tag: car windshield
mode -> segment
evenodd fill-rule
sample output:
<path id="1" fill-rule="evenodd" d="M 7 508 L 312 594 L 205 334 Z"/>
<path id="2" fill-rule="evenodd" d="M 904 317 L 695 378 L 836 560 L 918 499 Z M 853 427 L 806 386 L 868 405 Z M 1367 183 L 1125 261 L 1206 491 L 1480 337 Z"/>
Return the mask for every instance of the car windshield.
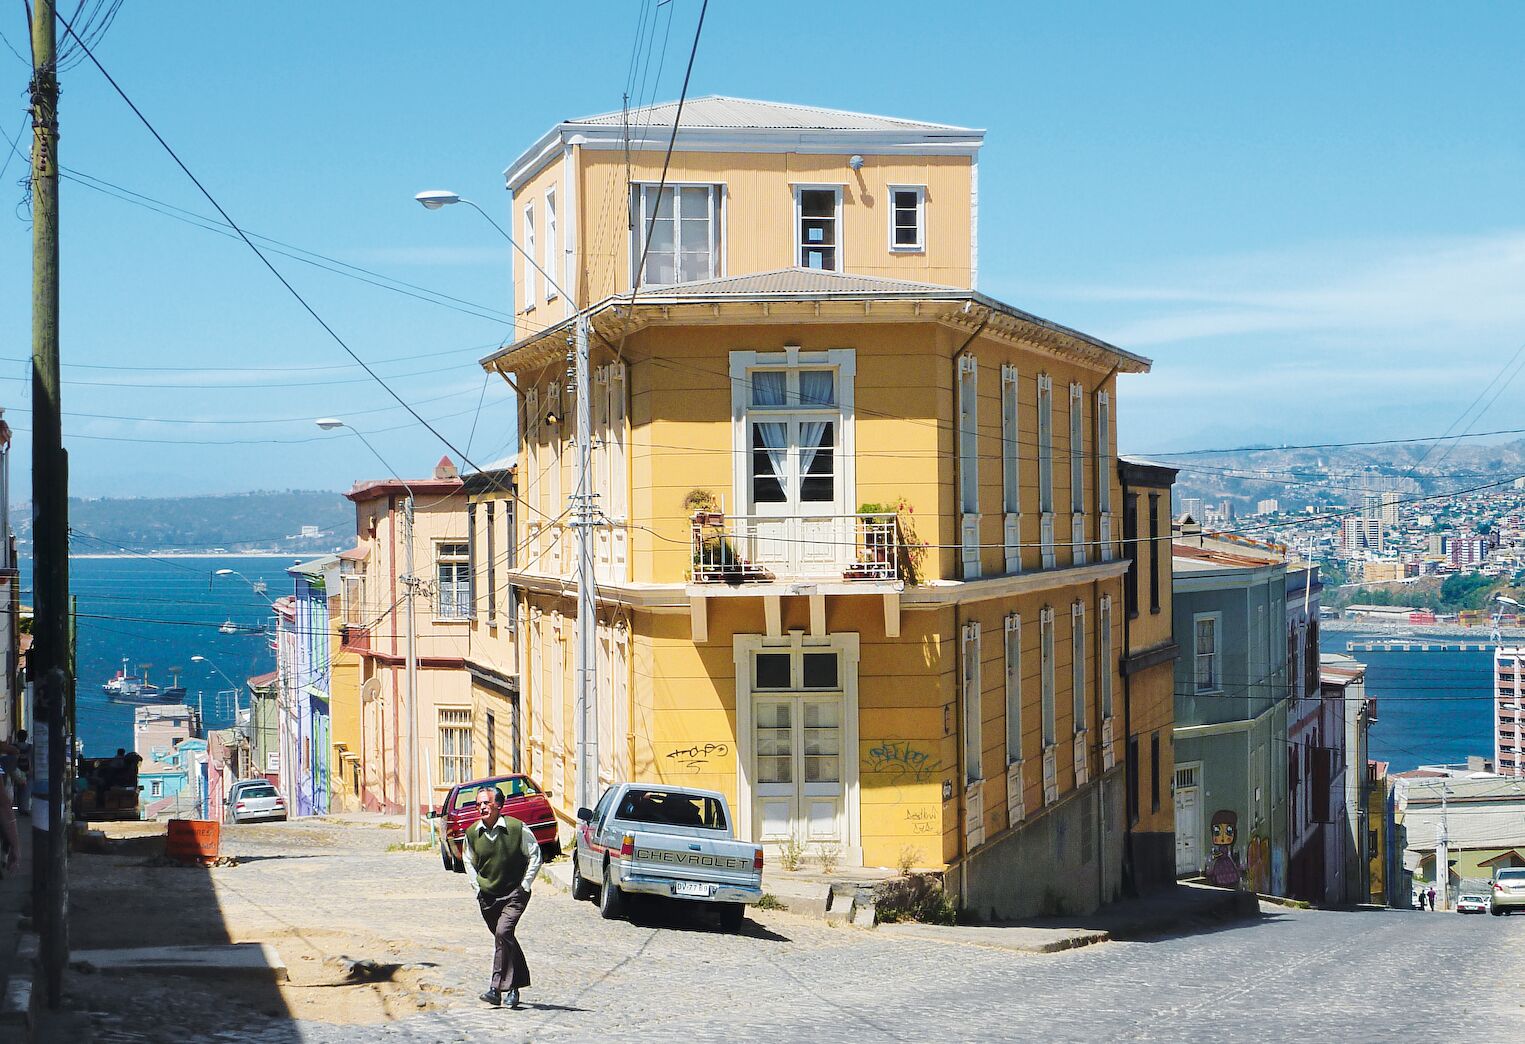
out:
<path id="1" fill-rule="evenodd" d="M 475 809 L 479 791 L 484 789 L 501 791 L 506 801 L 539 794 L 539 789 L 528 777 L 518 776 L 502 779 L 481 781 L 463 786 L 455 800 L 455 807 Z"/>
<path id="2" fill-rule="evenodd" d="M 630 789 L 624 796 L 619 806 L 618 817 L 630 821 L 682 827 L 694 827 L 723 830 L 728 828 L 724 808 L 720 800 L 714 797 L 662 790 Z"/>
<path id="3" fill-rule="evenodd" d="M 1484 897 L 1477 895 L 1464 895 L 1460 897 L 1460 901 L 1465 902 L 1482 902 Z"/>
<path id="4" fill-rule="evenodd" d="M 245 798 L 268 798 L 276 796 L 276 791 L 274 787 L 269 785 L 246 788 L 241 796 Z"/>
<path id="5" fill-rule="evenodd" d="M 1502 881 L 1516 881 L 1525 882 L 1525 868 L 1512 868 L 1508 869 L 1498 870 L 1496 879 Z"/>

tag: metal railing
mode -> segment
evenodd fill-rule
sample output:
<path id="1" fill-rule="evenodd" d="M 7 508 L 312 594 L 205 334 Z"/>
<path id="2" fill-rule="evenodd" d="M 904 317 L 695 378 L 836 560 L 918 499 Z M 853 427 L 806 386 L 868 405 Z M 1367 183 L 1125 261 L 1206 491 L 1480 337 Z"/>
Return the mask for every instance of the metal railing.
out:
<path id="1" fill-rule="evenodd" d="M 727 516 L 720 513 L 698 512 L 691 517 L 692 576 L 695 583 L 727 583 L 768 582 L 776 579 L 835 578 L 852 581 L 894 581 L 900 578 L 900 543 L 895 512 L 880 513 Z"/>

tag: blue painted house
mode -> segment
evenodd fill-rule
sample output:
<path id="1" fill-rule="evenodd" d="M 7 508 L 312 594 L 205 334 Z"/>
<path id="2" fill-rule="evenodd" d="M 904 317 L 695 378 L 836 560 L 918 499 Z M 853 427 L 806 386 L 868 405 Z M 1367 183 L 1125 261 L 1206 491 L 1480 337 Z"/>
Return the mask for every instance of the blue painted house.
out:
<path id="1" fill-rule="evenodd" d="M 339 559 L 329 554 L 289 568 L 294 584 L 293 595 L 277 602 L 277 659 L 279 675 L 278 713 L 281 751 L 280 785 L 295 816 L 327 814 L 329 808 L 331 743 L 330 721 L 331 635 L 328 594 L 338 587 Z"/>

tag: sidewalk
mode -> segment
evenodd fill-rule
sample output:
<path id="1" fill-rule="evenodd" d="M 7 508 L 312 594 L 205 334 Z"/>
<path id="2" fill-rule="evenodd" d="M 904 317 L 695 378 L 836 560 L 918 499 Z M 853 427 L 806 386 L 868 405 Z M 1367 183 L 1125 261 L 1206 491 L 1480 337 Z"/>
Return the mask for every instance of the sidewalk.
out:
<path id="1" fill-rule="evenodd" d="M 1111 940 L 1135 939 L 1205 928 L 1236 920 L 1257 918 L 1261 911 L 1258 897 L 1251 893 L 1181 882 L 1169 890 L 1143 897 L 1114 903 L 1088 915 L 1040 918 L 1019 924 L 990 926 L 943 926 L 919 924 L 883 924 L 879 930 L 893 936 L 1034 953 L 1050 953 Z"/>
<path id="2" fill-rule="evenodd" d="M 29 1020 L 32 971 L 29 957 L 17 953 L 22 941 L 21 920 L 30 900 L 31 876 L 31 820 L 26 817 L 18 817 L 18 832 L 21 844 L 21 862 L 18 870 L 0 880 L 0 1040 L 25 1039 Z"/>

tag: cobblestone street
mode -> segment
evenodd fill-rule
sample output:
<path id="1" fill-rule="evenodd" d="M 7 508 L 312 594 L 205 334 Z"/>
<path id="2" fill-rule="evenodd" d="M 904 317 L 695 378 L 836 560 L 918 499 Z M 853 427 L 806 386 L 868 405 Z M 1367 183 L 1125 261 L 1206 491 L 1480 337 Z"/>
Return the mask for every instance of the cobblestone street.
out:
<path id="1" fill-rule="evenodd" d="M 969 945 L 890 938 L 887 933 L 840 928 L 783 913 L 757 912 L 739 939 L 681 911 L 651 911 L 638 924 L 601 921 L 593 904 L 578 903 L 542 882 L 520 927 L 536 981 L 520 1011 L 485 1009 L 474 998 L 484 983 L 491 945 L 463 876 L 444 873 L 436 855 L 385 850 L 398 831 L 307 822 L 232 829 L 224 847 L 241 865 L 210 871 L 210 897 L 229 940 L 273 942 L 292 971 L 290 986 L 236 989 L 210 980 L 70 973 L 73 1004 L 93 1012 L 97 1040 L 407 1041 L 494 1040 L 579 1040 L 657 1030 L 689 1040 L 993 1039 L 998 1038 L 1264 1041 L 1296 1037 L 1315 1023 L 1327 1039 L 1458 1037 L 1480 1040 L 1518 1039 L 1525 1028 L 1519 977 L 1499 972 L 1525 958 L 1525 919 L 1400 912 L 1317 912 L 1266 906 L 1263 918 L 1146 942 L 1110 943 L 1048 956 L 1022 955 Z M 105 908 L 130 890 L 137 903 L 164 903 L 163 918 L 213 929 L 195 908 L 197 871 L 150 866 L 126 856 L 80 856 L 75 862 L 76 928 L 86 946 L 107 946 Z M 330 955 L 377 961 L 388 981 L 355 986 L 321 974 Z"/>

